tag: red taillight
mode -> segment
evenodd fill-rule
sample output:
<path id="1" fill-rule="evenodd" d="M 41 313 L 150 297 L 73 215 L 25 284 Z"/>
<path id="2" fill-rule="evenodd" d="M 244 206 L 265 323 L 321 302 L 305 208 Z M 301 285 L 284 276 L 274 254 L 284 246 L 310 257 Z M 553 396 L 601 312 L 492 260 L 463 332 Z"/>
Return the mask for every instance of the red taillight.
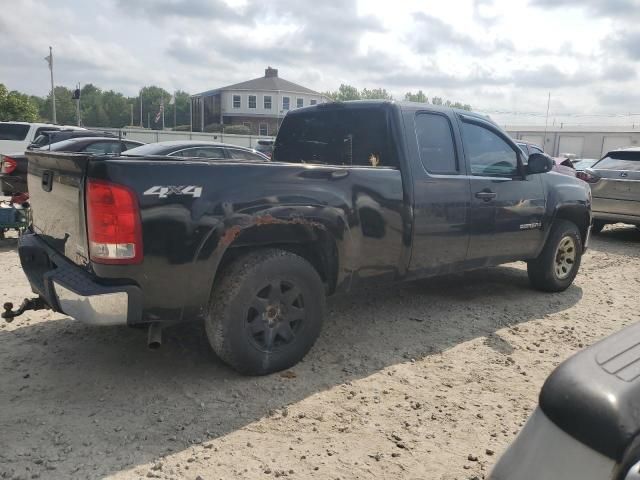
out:
<path id="1" fill-rule="evenodd" d="M 600 179 L 600 178 L 585 171 L 579 171 L 575 173 L 577 177 L 578 178 L 588 183 L 592 184 L 597 183 Z"/>
<path id="2" fill-rule="evenodd" d="M 2 163 L 1 172 L 7 174 L 9 174 L 15 171 L 17 167 L 17 161 L 12 158 L 8 156 L 4 155 L 2 157 Z"/>
<path id="3" fill-rule="evenodd" d="M 87 213 L 87 223 L 90 257 L 93 262 L 108 264 L 129 264 L 142 262 L 143 251 L 140 215 L 137 200 L 135 193 L 126 187 L 112 183 L 94 180 L 88 180 L 86 197 Z"/>

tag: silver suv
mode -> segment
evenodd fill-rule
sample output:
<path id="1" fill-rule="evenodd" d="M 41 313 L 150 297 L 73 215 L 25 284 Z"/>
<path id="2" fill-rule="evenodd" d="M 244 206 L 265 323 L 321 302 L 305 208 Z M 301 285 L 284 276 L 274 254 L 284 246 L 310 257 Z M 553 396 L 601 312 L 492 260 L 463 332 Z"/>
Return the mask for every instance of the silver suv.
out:
<path id="1" fill-rule="evenodd" d="M 606 224 L 622 222 L 635 225 L 640 229 L 640 148 L 635 147 L 612 151 L 592 166 L 584 171 L 578 173 L 578 177 L 584 180 L 590 184 L 593 197 L 592 211 L 594 219 L 593 232 L 598 233 Z"/>

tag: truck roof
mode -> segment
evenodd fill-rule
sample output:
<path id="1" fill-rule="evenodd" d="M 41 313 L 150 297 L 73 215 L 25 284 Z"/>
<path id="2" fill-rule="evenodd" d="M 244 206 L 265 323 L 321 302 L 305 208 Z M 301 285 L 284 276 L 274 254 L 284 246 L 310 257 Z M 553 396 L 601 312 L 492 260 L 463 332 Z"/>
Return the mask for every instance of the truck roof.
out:
<path id="1" fill-rule="evenodd" d="M 389 105 L 405 111 L 414 111 L 427 110 L 439 112 L 455 112 L 462 115 L 475 118 L 495 124 L 495 122 L 488 116 L 474 112 L 440 105 L 402 101 L 386 100 L 353 100 L 341 102 L 332 102 L 300 108 L 289 112 L 288 115 L 295 114 L 299 112 L 336 108 L 353 108 Z"/>

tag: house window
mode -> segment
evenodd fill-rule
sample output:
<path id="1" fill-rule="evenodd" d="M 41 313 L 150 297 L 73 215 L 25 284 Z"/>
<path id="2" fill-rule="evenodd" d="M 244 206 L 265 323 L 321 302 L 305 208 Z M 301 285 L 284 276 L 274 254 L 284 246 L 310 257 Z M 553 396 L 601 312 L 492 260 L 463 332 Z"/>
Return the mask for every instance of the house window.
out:
<path id="1" fill-rule="evenodd" d="M 272 97 L 270 96 L 264 96 L 264 109 L 267 110 L 271 110 L 272 106 Z"/>
<path id="2" fill-rule="evenodd" d="M 283 110 L 288 111 L 290 108 L 290 97 L 283 97 L 282 102 L 282 104 Z"/>
<path id="3" fill-rule="evenodd" d="M 240 109 L 241 107 L 241 96 L 239 95 L 233 95 L 233 108 L 236 109 Z"/>
<path id="4" fill-rule="evenodd" d="M 259 126 L 259 135 L 262 136 L 268 136 L 268 124 L 264 123 L 260 123 Z"/>
<path id="5" fill-rule="evenodd" d="M 253 95 L 249 95 L 248 100 L 248 107 L 251 109 L 256 109 L 257 107 L 257 96 Z"/>
<path id="6" fill-rule="evenodd" d="M 313 99 L 311 100 L 310 101 L 310 105 L 315 105 L 317 104 L 317 100 Z"/>
<path id="7" fill-rule="evenodd" d="M 302 98 L 297 98 L 297 108 L 302 108 L 304 105 L 304 99 Z"/>

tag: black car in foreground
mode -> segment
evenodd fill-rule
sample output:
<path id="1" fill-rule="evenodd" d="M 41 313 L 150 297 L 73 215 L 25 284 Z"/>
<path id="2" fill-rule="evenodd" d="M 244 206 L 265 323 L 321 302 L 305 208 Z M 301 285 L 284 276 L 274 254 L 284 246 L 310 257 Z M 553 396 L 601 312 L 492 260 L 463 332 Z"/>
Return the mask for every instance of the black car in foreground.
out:
<path id="1" fill-rule="evenodd" d="M 42 151 L 29 151 L 29 186 L 33 217 L 32 230 L 19 239 L 21 265 L 37 297 L 24 307 L 48 307 L 93 324 L 149 325 L 149 345 L 159 345 L 162 326 L 190 320 L 203 320 L 211 346 L 223 360 L 245 374 L 265 374 L 293 366 L 310 350 L 320 332 L 325 313 L 325 296 L 369 285 L 408 280 L 526 260 L 532 287 L 549 292 L 563 291 L 573 283 L 588 241 L 591 218 L 590 192 L 586 182 L 553 172 L 550 157 L 533 153 L 526 164 L 523 151 L 496 125 L 479 114 L 428 105 L 367 101 L 312 106 L 291 111 L 284 119 L 278 135 L 272 161 L 210 160 L 188 156 L 97 157 Z M 17 315 L 8 304 L 5 319 Z M 154 150 L 152 144 L 129 152 Z"/>
<path id="2" fill-rule="evenodd" d="M 140 142 L 128 140 L 120 140 L 116 137 L 110 136 L 97 136 L 87 137 L 83 135 L 46 145 L 42 148 L 47 151 L 83 153 L 94 155 L 119 154 L 129 149 L 145 145 Z M 0 192 L 5 196 L 10 196 L 19 193 L 27 193 L 27 169 L 28 163 L 25 153 L 17 153 L 13 154 L 0 155 Z"/>
<path id="3" fill-rule="evenodd" d="M 538 406 L 518 436 L 497 463 L 489 477 L 494 480 L 640 480 L 640 324 L 636 324 L 602 340 L 565 361 L 548 377 L 541 391 Z"/>
<path id="4" fill-rule="evenodd" d="M 270 159 L 257 151 L 253 149 L 230 144 L 206 141 L 166 141 L 162 142 L 152 143 L 127 151 L 126 156 L 136 157 L 155 156 L 162 156 L 192 158 L 219 159 L 229 159 L 244 160 L 265 161 Z"/>

